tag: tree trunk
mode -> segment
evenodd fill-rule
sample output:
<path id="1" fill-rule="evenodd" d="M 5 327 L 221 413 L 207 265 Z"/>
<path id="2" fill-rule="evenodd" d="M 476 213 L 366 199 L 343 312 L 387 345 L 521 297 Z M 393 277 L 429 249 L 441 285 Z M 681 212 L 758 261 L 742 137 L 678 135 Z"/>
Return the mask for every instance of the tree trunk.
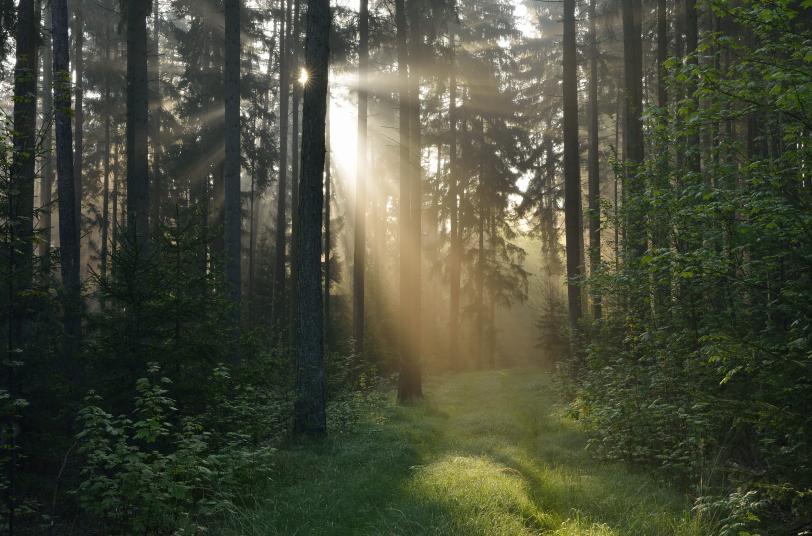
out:
<path id="1" fill-rule="evenodd" d="M 629 194 L 624 198 L 632 201 L 632 206 L 629 210 L 627 240 L 629 260 L 635 261 L 644 255 L 646 248 L 646 238 L 643 213 L 634 205 L 634 200 L 643 194 L 644 186 L 638 176 L 639 167 L 643 160 L 644 152 L 641 115 L 642 111 L 642 55 L 641 32 L 641 10 L 640 0 L 622 0 L 622 9 L 624 48 L 625 112 L 624 145 L 626 180 L 624 184 L 627 188 Z"/>
<path id="2" fill-rule="evenodd" d="M 232 307 L 231 318 L 235 338 L 239 336 L 239 327 L 241 292 L 241 195 L 240 172 L 241 168 L 240 145 L 241 130 L 240 115 L 240 0 L 225 0 L 225 55 L 224 78 L 225 114 L 224 144 L 225 142 L 224 181 L 225 228 L 224 232 L 226 293 Z M 237 360 L 239 356 L 238 348 L 239 344 L 235 340 L 234 345 L 233 359 Z"/>
<path id="3" fill-rule="evenodd" d="M 23 346 L 28 322 L 28 308 L 26 294 L 33 287 L 33 218 L 37 144 L 37 103 L 39 62 L 38 55 L 39 15 L 35 0 L 20 0 L 16 28 L 16 61 L 14 73 L 14 98 L 12 143 L 13 149 L 10 183 L 8 189 L 9 214 L 8 218 L 10 274 L 8 279 L 10 294 L 9 306 L 11 307 L 9 349 L 16 351 Z"/>
<path id="4" fill-rule="evenodd" d="M 485 159 L 487 152 L 485 140 L 485 132 L 484 121 L 480 114 L 477 122 L 479 147 L 479 163 L 477 192 L 479 204 L 477 217 L 478 233 L 478 245 L 476 267 L 476 302 L 475 306 L 476 316 L 476 336 L 477 366 L 483 369 L 485 364 L 484 355 L 485 319 L 484 306 L 485 270 L 485 229 L 486 195 Z"/>
<path id="5" fill-rule="evenodd" d="M 308 0 L 305 62 L 311 78 L 304 92 L 302 164 L 302 176 L 298 206 L 299 232 L 296 236 L 299 266 L 295 284 L 297 306 L 295 311 L 296 393 L 294 416 L 294 432 L 299 435 L 320 437 L 326 434 L 323 328 L 323 308 L 321 288 L 321 245 L 323 194 L 323 178 L 326 148 L 325 139 L 325 123 L 327 103 L 330 17 L 329 0 Z"/>
<path id="6" fill-rule="evenodd" d="M 101 273 L 102 279 L 106 278 L 108 269 L 109 211 L 110 198 L 109 189 L 111 141 L 111 115 L 112 111 L 110 78 L 109 72 L 105 70 L 103 95 L 104 101 L 104 132 L 103 177 L 103 202 L 101 228 L 101 249 L 100 253 Z M 107 65 L 111 64 L 110 46 L 111 34 L 111 28 L 108 20 L 105 27 L 105 60 Z"/>
<path id="7" fill-rule="evenodd" d="M 353 283 L 353 335 L 358 356 L 362 356 L 364 348 L 365 273 L 366 257 L 366 223 L 367 203 L 366 192 L 367 170 L 367 137 L 368 107 L 367 74 L 369 59 L 368 40 L 369 36 L 368 13 L 368 0 L 360 0 L 359 23 L 359 65 L 357 97 L 358 97 L 356 198 L 354 236 Z"/>
<path id="8" fill-rule="evenodd" d="M 288 0 L 285 8 L 285 0 L 282 0 L 285 16 L 282 25 L 280 44 L 280 124 L 279 137 L 280 155 L 275 238 L 275 252 L 273 280 L 272 320 L 274 324 L 275 336 L 281 338 L 285 330 L 286 308 L 285 304 L 286 276 L 286 242 L 287 220 L 286 212 L 287 204 L 287 189 L 289 98 L 289 73 L 291 44 L 290 39 L 290 32 L 292 17 L 292 0 Z"/>
<path id="9" fill-rule="evenodd" d="M 569 320 L 572 333 L 576 332 L 582 315 L 581 288 L 579 280 L 582 274 L 583 266 L 581 243 L 582 238 L 581 191 L 578 128 L 578 94 L 576 44 L 575 0 L 564 0 L 563 66 L 564 124 L 564 156 L 565 224 L 568 287 Z"/>
<path id="10" fill-rule="evenodd" d="M 60 262 L 62 281 L 65 291 L 64 317 L 63 322 L 66 338 L 65 357 L 70 357 L 77 349 L 81 341 L 80 288 L 79 268 L 80 256 L 78 225 L 78 216 L 76 208 L 71 121 L 71 79 L 69 66 L 68 15 L 67 0 L 52 0 L 53 64 L 56 148 L 57 164 L 57 189 L 59 202 L 59 220 Z"/>
<path id="11" fill-rule="evenodd" d="M 449 96 L 449 167 L 450 237 L 449 277 L 450 290 L 449 295 L 450 299 L 449 320 L 449 365 L 453 370 L 459 366 L 459 321 L 460 299 L 461 257 L 461 239 L 459 215 L 459 192 L 457 152 L 457 109 L 456 104 L 457 94 L 455 36 L 452 32 L 450 47 L 451 54 L 450 63 Z"/>
<path id="12" fill-rule="evenodd" d="M 53 141 L 53 116 L 54 112 L 53 89 L 54 80 L 53 75 L 51 16 L 50 2 L 46 2 L 44 20 L 47 27 L 43 34 L 42 50 L 43 90 L 42 96 L 44 132 L 42 153 L 43 157 L 40 197 L 40 207 L 39 220 L 41 229 L 39 255 L 41 259 L 42 281 L 47 284 L 50 273 L 50 258 L 52 238 L 52 222 L 51 215 L 52 193 L 54 174 Z"/>
<path id="13" fill-rule="evenodd" d="M 74 87 L 75 97 L 74 126 L 74 169 L 75 191 L 77 218 L 77 240 L 81 241 L 82 219 L 83 178 L 84 130 L 83 89 L 84 64 L 83 60 L 84 40 L 84 24 L 82 0 L 75 0 L 74 29 L 73 33 L 75 49 L 74 59 L 75 67 L 75 83 Z"/>
<path id="14" fill-rule="evenodd" d="M 599 83 L 598 62 L 599 52 L 597 42 L 596 0 L 590 0 L 589 9 L 589 36 L 590 56 L 589 63 L 590 67 L 589 92 L 589 143 L 588 166 L 589 200 L 590 275 L 594 277 L 599 272 L 601 263 L 601 226 L 600 203 L 600 174 L 598 88 Z M 594 320 L 600 320 L 602 315 L 601 293 L 593 288 L 592 297 L 592 311 Z"/>
<path id="15" fill-rule="evenodd" d="M 150 223 L 156 236 L 159 232 L 161 221 L 161 210 L 164 199 L 164 191 L 163 179 L 161 175 L 161 114 L 162 110 L 160 76 L 160 24 L 158 0 L 153 0 L 155 4 L 153 12 L 153 24 L 150 60 L 151 65 L 149 69 L 151 82 L 150 89 L 150 140 L 152 148 L 152 167 L 151 176 L 152 186 Z"/>
<path id="16" fill-rule="evenodd" d="M 147 30 L 146 19 L 149 14 L 149 2 L 141 2 L 127 1 L 127 125 L 126 129 L 127 175 L 127 217 L 128 239 L 131 245 L 137 248 L 138 255 L 144 255 L 147 251 L 149 232 L 149 183 L 148 160 L 148 107 Z"/>
<path id="17" fill-rule="evenodd" d="M 658 78 L 658 92 L 657 103 L 659 107 L 664 108 L 667 104 L 667 85 L 665 64 L 668 58 L 668 39 L 667 4 L 667 0 L 657 0 L 657 56 Z"/>
<path id="18" fill-rule="evenodd" d="M 324 257 L 325 261 L 324 276 L 324 296 L 325 348 L 329 343 L 330 339 L 331 311 L 330 307 L 331 285 L 331 252 L 332 248 L 331 223 L 332 174 L 331 171 L 331 148 L 330 103 L 328 98 L 326 117 L 325 121 L 326 125 L 325 176 L 324 223 Z"/>
<path id="19" fill-rule="evenodd" d="M 419 289 L 414 286 L 416 277 L 419 282 L 419 237 L 415 236 L 415 227 L 420 228 L 419 211 L 414 208 L 420 201 L 416 194 L 414 182 L 418 180 L 414 172 L 415 152 L 419 163 L 419 141 L 413 137 L 420 131 L 412 125 L 416 115 L 419 120 L 419 110 L 415 111 L 419 96 L 415 94 L 409 72 L 409 56 L 414 53 L 414 42 L 411 52 L 408 46 L 406 8 L 404 0 L 396 0 L 395 5 L 400 101 L 399 123 L 400 163 L 400 233 L 401 251 L 400 266 L 401 348 L 398 398 L 399 402 L 409 402 L 422 396 L 421 378 L 419 364 L 419 343 L 416 311 L 419 307 Z M 413 41 L 416 33 L 412 27 L 411 37 Z M 411 77 L 416 77 L 416 73 L 412 70 Z M 416 213 L 419 221 L 413 222 Z"/>

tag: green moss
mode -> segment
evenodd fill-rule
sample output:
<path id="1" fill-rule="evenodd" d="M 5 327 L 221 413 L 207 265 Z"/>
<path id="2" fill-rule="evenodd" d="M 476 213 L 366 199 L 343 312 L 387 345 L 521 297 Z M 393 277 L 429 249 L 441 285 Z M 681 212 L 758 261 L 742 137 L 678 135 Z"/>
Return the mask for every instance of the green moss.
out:
<path id="1" fill-rule="evenodd" d="M 608 464 L 593 460 L 584 449 L 585 439 L 572 422 L 556 414 L 551 380 L 547 374 L 532 369 L 463 374 L 429 381 L 425 402 L 405 409 L 390 403 L 365 415 L 350 434 L 337 434 L 322 444 L 297 447 L 281 451 L 277 478 L 229 521 L 229 534 L 252 535 L 291 534 L 324 535 L 518 535 L 545 534 L 564 536 L 704 535 L 699 520 L 690 517 L 688 497 L 647 475 L 620 464 Z"/>

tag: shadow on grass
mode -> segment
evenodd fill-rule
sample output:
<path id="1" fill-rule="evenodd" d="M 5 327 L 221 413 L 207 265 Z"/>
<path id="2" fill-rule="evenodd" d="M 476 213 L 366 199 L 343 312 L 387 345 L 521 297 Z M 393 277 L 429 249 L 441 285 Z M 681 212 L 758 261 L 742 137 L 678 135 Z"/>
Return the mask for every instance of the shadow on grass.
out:
<path id="1" fill-rule="evenodd" d="M 428 384 L 426 401 L 406 409 L 389 405 L 376 417 L 371 416 L 352 434 L 334 437 L 320 445 L 289 449 L 280 453 L 277 479 L 269 484 L 267 494 L 234 519 L 234 534 L 437 535 L 520 535 L 527 534 L 628 536 L 702 535 L 698 522 L 690 518 L 686 498 L 648 476 L 619 464 L 605 464 L 591 460 L 584 450 L 584 437 L 571 423 L 554 415 L 550 378 L 540 371 L 515 370 L 464 374 Z"/>

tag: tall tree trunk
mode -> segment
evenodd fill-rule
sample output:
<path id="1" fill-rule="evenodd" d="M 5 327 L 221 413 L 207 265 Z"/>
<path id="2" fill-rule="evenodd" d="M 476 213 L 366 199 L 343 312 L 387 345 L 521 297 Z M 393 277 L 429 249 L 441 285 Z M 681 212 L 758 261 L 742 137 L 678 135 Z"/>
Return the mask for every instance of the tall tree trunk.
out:
<path id="1" fill-rule="evenodd" d="M 296 391 L 294 410 L 294 432 L 300 435 L 320 437 L 326 434 L 323 324 L 324 320 L 321 287 L 321 245 L 323 194 L 323 178 L 325 159 L 325 127 L 328 81 L 329 39 L 331 14 L 328 0 L 308 0 L 305 60 L 311 79 L 304 91 L 301 195 L 297 207 L 300 227 L 296 236 L 299 266 L 295 284 L 297 306 L 295 319 Z"/>
<path id="2" fill-rule="evenodd" d="M 639 177 L 639 167 L 643 160 L 644 152 L 642 129 L 642 72 L 641 9 L 640 0 L 622 0 L 622 8 L 624 51 L 625 122 L 624 135 L 624 148 L 626 180 L 624 184 L 628 195 L 624 198 L 631 201 L 626 235 L 629 259 L 633 262 L 642 257 L 646 249 L 646 238 L 643 213 L 635 205 L 635 200 L 643 193 L 644 187 Z"/>
<path id="3" fill-rule="evenodd" d="M 272 319 L 276 337 L 281 337 L 285 329 L 287 310 L 285 304 L 286 271 L 287 191 L 289 96 L 290 84 L 289 80 L 290 54 L 290 31 L 292 19 L 292 0 L 288 0 L 285 8 L 285 0 L 282 0 L 284 17 L 281 34 L 280 45 L 280 89 L 279 93 L 280 103 L 280 123 L 279 138 L 280 154 L 277 205 L 275 236 L 275 253 L 273 279 Z"/>
<path id="4" fill-rule="evenodd" d="M 408 63 L 410 75 L 409 79 L 410 85 L 409 94 L 411 102 L 409 109 L 410 114 L 412 172 L 410 176 L 411 180 L 411 215 L 410 219 L 412 243 L 411 241 L 412 253 L 410 257 L 412 264 L 411 279 L 409 285 L 413 294 L 410 303 L 410 322 L 414 339 L 413 346 L 414 350 L 413 364 L 416 372 L 411 379 L 409 390 L 412 398 L 422 396 L 422 380 L 420 372 L 420 357 L 423 351 L 421 312 L 423 287 L 421 278 L 422 264 L 422 233 L 423 185 L 420 88 L 423 54 L 420 2 L 416 0 L 407 0 L 407 10 L 409 37 L 409 59 Z"/>
<path id="5" fill-rule="evenodd" d="M 325 188 L 324 211 L 324 257 L 325 261 L 324 274 L 324 296 L 325 348 L 329 343 L 330 339 L 331 313 L 330 305 L 331 289 L 331 254 L 332 250 L 331 219 L 332 183 L 331 162 L 331 144 L 330 103 L 328 98 L 325 124 L 326 136 L 325 167 Z"/>
<path id="6" fill-rule="evenodd" d="M 156 235 L 159 231 L 161 222 L 161 208 L 165 199 L 163 179 L 161 172 L 161 155 L 162 151 L 161 138 L 161 120 L 162 108 L 160 78 L 160 21 L 159 0 L 152 0 L 155 4 L 153 11 L 153 23 L 150 62 L 150 114 L 150 139 L 152 151 L 151 190 L 151 208 L 150 223 Z"/>
<path id="7" fill-rule="evenodd" d="M 479 151 L 478 176 L 478 185 L 477 189 L 479 205 L 477 213 L 478 237 L 478 243 L 476 267 L 476 301 L 475 305 L 476 317 L 476 338 L 477 366 L 483 369 L 485 365 L 485 347 L 484 343 L 485 331 L 484 293 L 485 285 L 485 247 L 486 191 L 485 158 L 487 154 L 487 148 L 485 140 L 485 132 L 484 119 L 480 116 L 477 121 Z"/>
<path id="8" fill-rule="evenodd" d="M 364 345 L 365 278 L 366 258 L 366 225 L 367 203 L 366 191 L 367 171 L 367 138 L 368 106 L 367 75 L 369 60 L 368 40 L 369 36 L 368 13 L 368 0 L 360 0 L 359 23 L 359 58 L 358 87 L 357 159 L 356 196 L 354 236 L 353 283 L 353 335 L 358 355 L 363 355 Z"/>
<path id="9" fill-rule="evenodd" d="M 33 218 L 37 144 L 36 127 L 39 61 L 38 53 L 39 17 L 36 0 L 21 0 L 18 6 L 16 29 L 16 62 L 14 72 L 14 93 L 11 182 L 8 189 L 9 221 L 8 229 L 12 236 L 9 242 L 10 268 L 9 281 L 12 292 L 11 304 L 15 306 L 11 316 L 12 333 L 10 342 L 15 348 L 22 343 L 22 337 L 26 322 L 25 292 L 31 289 L 33 284 Z"/>
<path id="10" fill-rule="evenodd" d="M 111 224 L 112 228 L 111 237 L 111 251 L 116 252 L 118 247 L 120 222 L 118 217 L 119 211 L 119 201 L 120 187 L 119 174 L 120 170 L 119 159 L 119 153 L 121 144 L 119 130 L 117 127 L 114 142 L 113 163 L 112 180 L 113 178 L 112 195 L 112 211 Z"/>
<path id="11" fill-rule="evenodd" d="M 46 28 L 43 33 L 42 50 L 43 87 L 42 97 L 44 132 L 42 152 L 43 156 L 40 196 L 40 209 L 39 218 L 41 234 L 40 239 L 39 255 L 41 259 L 42 283 L 47 284 L 51 268 L 50 264 L 52 236 L 51 224 L 52 196 L 54 173 L 53 143 L 53 115 L 54 111 L 53 92 L 53 82 L 51 14 L 50 2 L 45 2 L 44 21 Z"/>
<path id="12" fill-rule="evenodd" d="M 240 149 L 241 126 L 240 121 L 240 0 L 225 0 L 225 55 L 224 78 L 225 114 L 224 140 L 225 144 L 224 179 L 225 230 L 224 232 L 226 293 L 233 309 L 231 313 L 232 327 L 235 337 L 239 337 L 239 327 L 241 292 L 241 197 L 240 170 L 241 166 Z M 239 345 L 236 340 L 232 357 L 237 360 L 239 356 Z"/>
<path id="13" fill-rule="evenodd" d="M 588 129 L 589 142 L 588 165 L 589 202 L 590 273 L 593 277 L 599 272 L 601 263 L 601 226 L 600 203 L 600 174 L 598 88 L 599 83 L 598 62 L 599 52 L 597 42 L 596 0 L 590 0 L 589 7 L 589 44 L 590 48 L 589 59 L 590 70 L 589 87 L 589 122 Z M 592 298 L 592 312 L 595 320 L 600 320 L 602 315 L 601 293 L 593 287 Z"/>
<path id="14" fill-rule="evenodd" d="M 112 111 L 110 78 L 109 71 L 105 71 L 103 96 L 104 100 L 104 132 L 103 177 L 103 202 L 101 228 L 101 246 L 100 257 L 102 278 L 106 278 L 108 269 L 109 212 L 110 197 L 109 188 L 111 145 L 111 117 Z M 111 33 L 109 19 L 105 27 L 105 61 L 108 67 L 111 63 L 110 45 Z"/>
<path id="15" fill-rule="evenodd" d="M 697 52 L 698 44 L 698 16 L 696 0 L 685 0 L 684 5 L 684 16 L 686 55 L 688 56 L 688 62 L 694 65 L 698 64 Z M 685 157 L 688 162 L 688 166 L 690 171 L 696 174 L 701 173 L 701 156 L 700 137 L 698 131 L 690 134 L 687 140 L 687 149 Z M 695 89 L 694 84 L 690 83 L 687 89 L 687 97 L 695 101 L 695 105 L 698 109 L 699 103 L 695 100 L 694 93 Z"/>
<path id="16" fill-rule="evenodd" d="M 663 109 L 667 104 L 667 90 L 666 69 L 665 64 L 668 58 L 668 49 L 669 45 L 668 40 L 667 0 L 657 0 L 657 56 L 658 82 L 657 105 Z"/>
<path id="17" fill-rule="evenodd" d="M 461 257 L 461 239 L 459 215 L 459 189 L 457 153 L 457 93 L 455 36 L 452 32 L 450 48 L 449 111 L 449 184 L 450 220 L 449 293 L 450 300 L 449 319 L 449 364 L 452 369 L 459 367 L 459 321 L 460 299 Z"/>
<path id="18" fill-rule="evenodd" d="M 302 78 L 302 73 L 307 73 L 307 68 L 300 68 L 300 52 L 301 17 L 300 12 L 301 0 L 294 0 L 292 47 L 292 70 L 293 75 L 292 104 L 291 153 L 292 160 L 291 175 L 291 240 L 290 263 L 290 286 L 294 287 L 298 269 L 298 241 L 294 238 L 298 233 L 299 225 L 297 209 L 300 195 L 300 151 L 301 147 L 300 126 L 300 110 L 302 85 L 308 82 Z M 297 305 L 295 301 L 291 300 L 288 305 L 288 324 L 293 325 Z"/>
<path id="19" fill-rule="evenodd" d="M 399 80 L 399 98 L 400 104 L 399 121 L 400 169 L 400 304 L 401 313 L 400 370 L 398 386 L 398 400 L 405 403 L 422 396 L 420 371 L 418 363 L 418 349 L 416 340 L 414 310 L 416 290 L 413 286 L 415 267 L 415 245 L 417 237 L 413 236 L 414 226 L 412 220 L 414 216 L 413 204 L 419 202 L 414 197 L 413 181 L 412 152 L 417 144 L 413 137 L 414 131 L 411 126 L 413 116 L 414 97 L 411 93 L 409 70 L 409 55 L 405 0 L 395 0 L 395 16 L 397 39 L 397 49 Z"/>
<path id="20" fill-rule="evenodd" d="M 564 0 L 563 66 L 564 124 L 564 163 L 565 219 L 569 314 L 570 328 L 575 333 L 582 315 L 581 286 L 577 280 L 581 277 L 583 268 L 582 251 L 582 238 L 581 191 L 578 128 L 578 94 L 576 44 L 575 0 Z"/>
<path id="21" fill-rule="evenodd" d="M 75 97 L 74 124 L 74 168 L 75 192 L 77 216 L 77 231 L 79 235 L 77 239 L 81 241 L 83 184 L 84 126 L 84 111 L 83 104 L 84 88 L 83 84 L 84 68 L 83 54 L 84 48 L 84 16 L 82 4 L 82 0 L 75 0 L 74 25 L 73 33 L 75 49 L 74 59 L 75 69 L 75 83 L 74 87 Z"/>
<path id="22" fill-rule="evenodd" d="M 51 0 L 52 18 L 55 127 L 57 166 L 57 189 L 59 201 L 59 224 L 60 262 L 62 281 L 65 291 L 65 299 L 63 323 L 66 336 L 65 357 L 70 357 L 77 349 L 81 341 L 80 286 L 79 267 L 80 257 L 78 223 L 78 216 L 76 207 L 71 120 L 71 79 L 69 66 L 68 15 L 67 0 Z M 69 367 L 73 373 L 77 370 Z"/>
<path id="23" fill-rule="evenodd" d="M 141 2 L 127 1 L 127 126 L 126 130 L 127 174 L 127 217 L 128 237 L 130 244 L 138 249 L 138 255 L 146 254 L 149 234 L 149 183 L 148 160 L 148 98 L 149 94 L 147 60 L 147 29 L 146 20 L 149 14 L 151 2 Z"/>

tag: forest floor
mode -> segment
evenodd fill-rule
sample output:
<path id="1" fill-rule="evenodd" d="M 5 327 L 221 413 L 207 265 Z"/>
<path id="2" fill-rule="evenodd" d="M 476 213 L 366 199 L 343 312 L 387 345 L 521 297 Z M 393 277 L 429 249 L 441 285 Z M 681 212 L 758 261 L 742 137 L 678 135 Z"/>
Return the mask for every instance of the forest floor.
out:
<path id="1" fill-rule="evenodd" d="M 551 376 L 541 371 L 521 369 L 471 373 L 428 379 L 425 401 L 410 407 L 398 407 L 388 399 L 373 405 L 351 424 L 332 423 L 335 430 L 326 442 L 281 448 L 275 480 L 252 503 L 229 520 L 228 534 L 241 535 L 522 535 L 539 534 L 564 536 L 703 535 L 702 527 L 691 517 L 688 497 L 656 478 L 626 465 L 595 461 L 585 449 L 586 438 L 573 422 L 562 415 L 556 405 Z"/>

